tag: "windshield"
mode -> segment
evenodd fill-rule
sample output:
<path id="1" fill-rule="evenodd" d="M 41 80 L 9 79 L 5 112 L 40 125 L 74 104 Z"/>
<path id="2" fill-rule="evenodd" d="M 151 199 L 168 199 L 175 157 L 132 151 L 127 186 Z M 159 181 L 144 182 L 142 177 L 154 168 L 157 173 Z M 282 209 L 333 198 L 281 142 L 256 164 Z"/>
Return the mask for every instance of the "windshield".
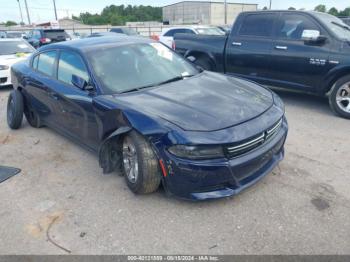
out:
<path id="1" fill-rule="evenodd" d="M 198 34 L 205 35 L 225 35 L 225 31 L 224 33 L 223 31 L 216 27 L 209 27 L 207 28 L 196 28 L 196 32 L 197 30 Z"/>
<path id="2" fill-rule="evenodd" d="M 24 41 L 0 41 L 0 55 L 7 55 L 21 53 L 32 53 L 36 50 L 33 47 L 26 42 Z"/>
<path id="3" fill-rule="evenodd" d="M 318 13 L 315 15 L 318 16 L 321 21 L 340 39 L 350 40 L 350 27 L 347 25 L 340 19 L 334 16 L 326 14 Z"/>
<path id="4" fill-rule="evenodd" d="M 193 75 L 198 74 L 198 70 L 186 60 L 175 53 L 160 43 L 142 43 L 105 48 L 102 48 L 91 51 L 88 55 L 90 61 L 94 72 L 100 82 L 101 82 L 104 93 L 109 94 L 120 93 L 151 86 L 155 86 L 172 79 L 175 81 L 185 77 L 189 77 Z"/>

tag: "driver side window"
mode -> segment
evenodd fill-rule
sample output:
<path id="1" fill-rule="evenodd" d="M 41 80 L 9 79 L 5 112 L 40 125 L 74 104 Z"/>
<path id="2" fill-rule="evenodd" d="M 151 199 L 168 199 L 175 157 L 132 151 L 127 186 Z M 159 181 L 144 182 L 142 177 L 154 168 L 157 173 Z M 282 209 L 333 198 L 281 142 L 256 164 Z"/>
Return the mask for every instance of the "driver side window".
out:
<path id="1" fill-rule="evenodd" d="M 72 85 L 72 76 L 75 75 L 80 77 L 86 81 L 87 82 L 89 82 L 89 76 L 84 63 L 81 57 L 77 54 L 73 52 L 65 51 L 61 51 L 58 66 L 58 73 L 57 77 L 59 81 L 61 81 L 69 85 Z"/>
<path id="2" fill-rule="evenodd" d="M 277 37 L 281 39 L 296 40 L 302 40 L 303 31 L 306 30 L 313 30 L 320 31 L 319 27 L 309 18 L 303 15 L 297 14 L 282 14 L 281 16 L 279 25 L 277 29 Z"/>

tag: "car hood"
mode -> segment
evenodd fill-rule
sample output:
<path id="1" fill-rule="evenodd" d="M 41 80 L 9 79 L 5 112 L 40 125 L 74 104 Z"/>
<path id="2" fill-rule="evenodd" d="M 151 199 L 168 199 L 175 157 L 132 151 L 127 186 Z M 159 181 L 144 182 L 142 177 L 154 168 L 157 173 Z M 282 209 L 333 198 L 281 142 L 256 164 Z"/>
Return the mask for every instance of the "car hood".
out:
<path id="1" fill-rule="evenodd" d="M 0 64 L 2 65 L 6 65 L 11 66 L 16 63 L 23 60 L 27 59 L 27 57 L 31 54 L 13 54 L 11 55 L 0 55 Z"/>
<path id="2" fill-rule="evenodd" d="M 273 97 L 271 91 L 251 82 L 217 73 L 208 72 L 204 72 L 196 76 L 186 79 L 163 85 L 156 88 L 148 89 L 120 95 L 114 95 L 113 97 L 134 110 L 155 115 L 172 123 L 185 130 L 192 131 L 213 131 L 226 128 L 243 123 L 257 117 L 262 114 L 273 105 Z"/>

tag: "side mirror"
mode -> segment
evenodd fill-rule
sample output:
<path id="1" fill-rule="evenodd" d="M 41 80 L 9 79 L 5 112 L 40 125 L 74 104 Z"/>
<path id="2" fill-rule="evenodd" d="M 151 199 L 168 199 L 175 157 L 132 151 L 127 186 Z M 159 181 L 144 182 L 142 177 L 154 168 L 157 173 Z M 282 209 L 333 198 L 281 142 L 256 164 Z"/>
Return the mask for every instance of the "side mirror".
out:
<path id="1" fill-rule="evenodd" d="M 327 39 L 327 37 L 323 35 L 320 34 L 320 31 L 316 30 L 304 30 L 302 33 L 302 40 L 304 40 L 305 44 L 323 44 Z"/>
<path id="2" fill-rule="evenodd" d="M 28 36 L 27 35 L 23 35 L 23 39 L 28 40 Z"/>
<path id="3" fill-rule="evenodd" d="M 86 80 L 76 75 L 72 75 L 71 83 L 76 87 L 80 89 L 85 91 L 89 91 L 93 90 L 93 87 L 91 85 L 90 86 Z"/>

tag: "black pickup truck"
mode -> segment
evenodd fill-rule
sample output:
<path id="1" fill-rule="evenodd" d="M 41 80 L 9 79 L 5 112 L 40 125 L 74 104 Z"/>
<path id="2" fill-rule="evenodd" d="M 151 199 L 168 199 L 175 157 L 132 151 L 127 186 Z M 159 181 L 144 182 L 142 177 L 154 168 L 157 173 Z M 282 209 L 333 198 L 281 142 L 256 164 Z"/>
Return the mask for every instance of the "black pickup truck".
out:
<path id="1" fill-rule="evenodd" d="M 174 36 L 176 51 L 206 70 L 210 70 L 247 78 L 265 85 L 292 89 L 322 95 L 328 95 L 331 108 L 339 115 L 350 119 L 350 28 L 338 18 L 324 13 L 297 11 L 257 11 L 255 12 L 244 12 L 239 15 L 234 23 L 230 34 L 226 36 L 210 36 L 183 34 L 178 34 Z"/>

